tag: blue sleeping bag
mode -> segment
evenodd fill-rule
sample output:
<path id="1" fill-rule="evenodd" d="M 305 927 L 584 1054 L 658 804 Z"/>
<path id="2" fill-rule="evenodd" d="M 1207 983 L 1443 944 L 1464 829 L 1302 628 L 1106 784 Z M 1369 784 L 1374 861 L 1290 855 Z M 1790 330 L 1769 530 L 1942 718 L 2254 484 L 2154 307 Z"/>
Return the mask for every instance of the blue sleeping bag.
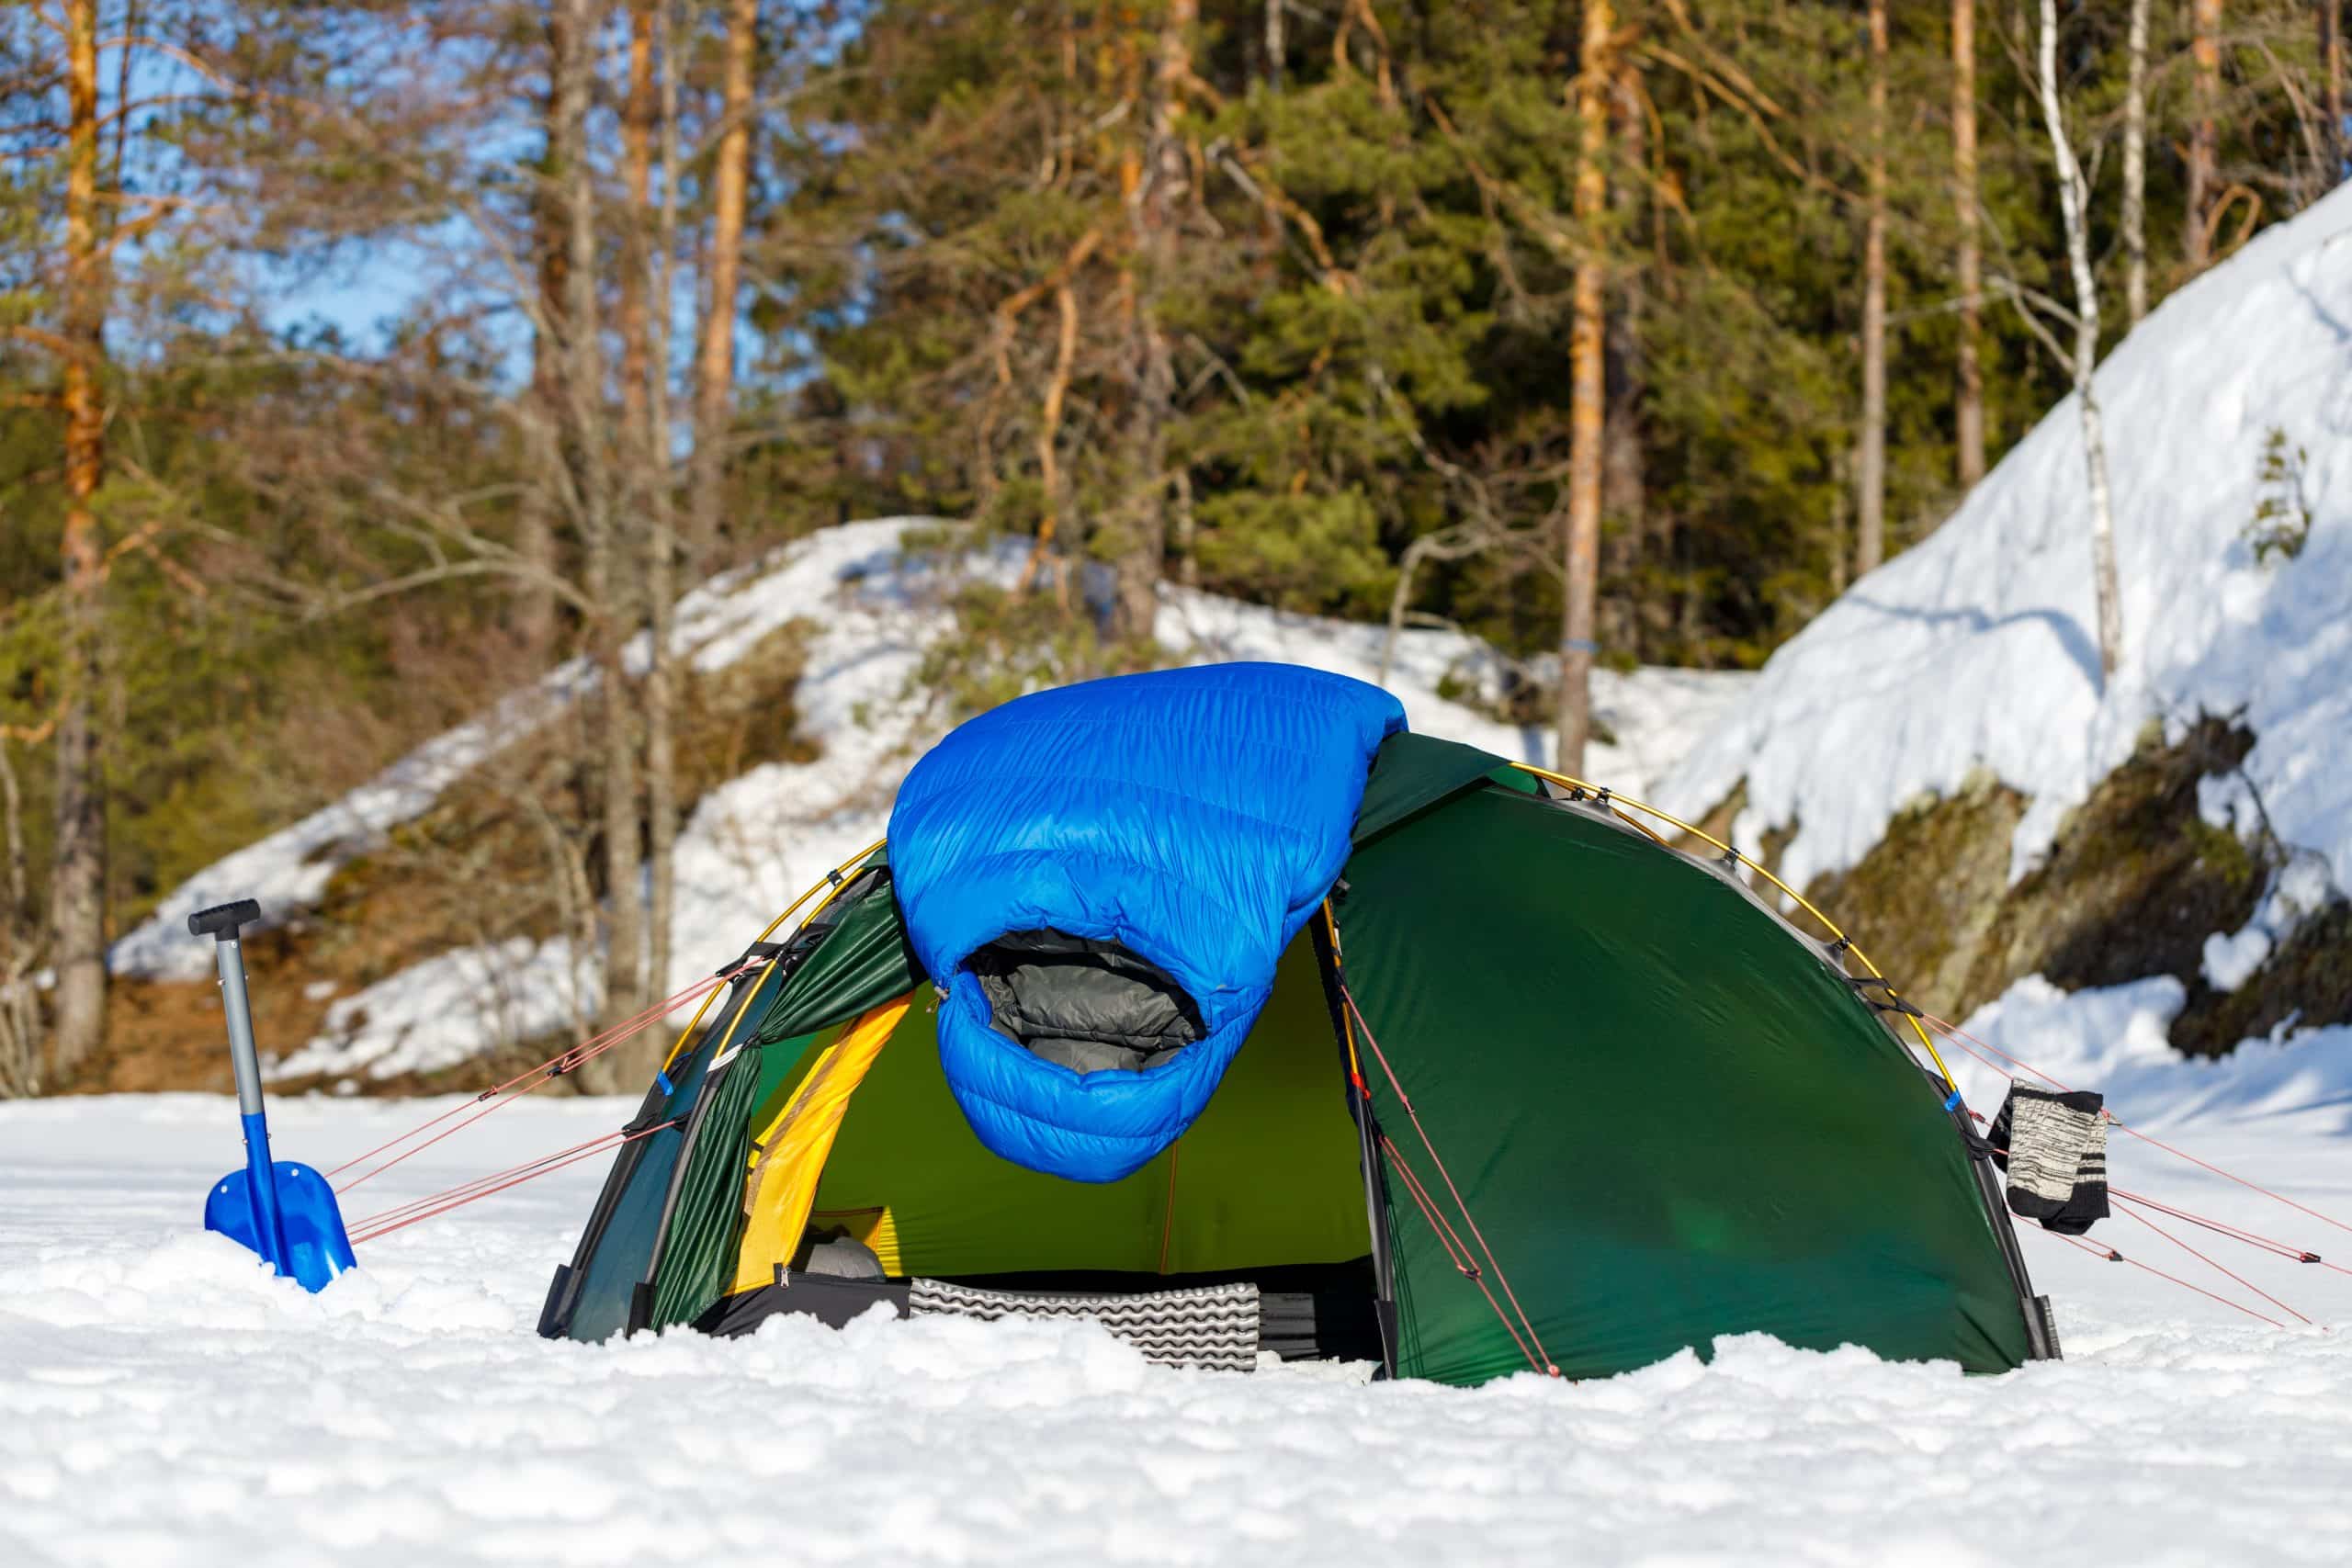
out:
<path id="1" fill-rule="evenodd" d="M 1269 997 L 1278 959 L 1340 874 L 1374 750 L 1405 723 L 1400 704 L 1380 688 L 1320 671 L 1278 664 L 1230 664 L 1111 678 L 1024 696 L 963 724 L 913 766 L 898 795 L 888 839 L 893 879 L 910 942 L 941 995 L 937 1036 L 945 1078 L 978 1136 L 996 1154 L 1030 1168 L 1079 1180 L 1108 1183 L 1133 1172 L 1182 1134 L 1205 1106 Z"/>

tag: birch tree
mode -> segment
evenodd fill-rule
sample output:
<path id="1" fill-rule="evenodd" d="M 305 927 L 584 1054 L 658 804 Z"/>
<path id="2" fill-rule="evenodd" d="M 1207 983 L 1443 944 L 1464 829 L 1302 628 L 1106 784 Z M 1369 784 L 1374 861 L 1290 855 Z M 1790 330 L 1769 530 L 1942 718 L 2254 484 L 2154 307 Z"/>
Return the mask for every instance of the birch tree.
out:
<path id="1" fill-rule="evenodd" d="M 2097 613 L 2098 650 L 2103 678 L 2112 680 L 2120 660 L 2122 634 L 2108 458 L 2095 381 L 2099 333 L 2099 306 L 2086 230 L 2088 188 L 2065 124 L 2057 75 L 2057 23 L 2056 0 L 2040 0 L 2037 87 L 2057 176 L 2067 260 L 2075 295 L 2072 374 L 2084 447 L 2091 510 L 2090 547 Z"/>
<path id="2" fill-rule="evenodd" d="M 1100 546 L 1112 557 L 1114 596 L 1110 632 L 1115 641 L 1138 642 L 1151 637 L 1167 537 L 1168 433 L 1173 418 L 1176 389 L 1170 343 L 1160 315 L 1178 259 L 1180 210 L 1191 175 L 1184 141 L 1185 94 L 1198 20 L 1197 0 L 1169 0 L 1159 28 L 1145 133 L 1123 156 L 1136 161 L 1121 169 L 1136 268 L 1128 365 L 1129 407 L 1125 426 L 1126 493 L 1117 507 L 1123 517 Z"/>
<path id="3" fill-rule="evenodd" d="M 675 492 L 667 480 L 673 442 L 670 374 L 674 265 L 678 232 L 679 109 L 678 27 L 673 0 L 639 0 L 640 13 L 659 28 L 659 98 L 653 114 L 659 128 L 660 191 L 650 253 L 650 294 L 662 305 L 650 313 L 646 363 L 644 462 L 659 480 L 649 487 L 650 519 L 644 541 L 650 660 L 644 692 L 648 876 L 648 989 L 666 993 L 672 988 L 676 843 L 678 829 L 676 729 L 677 682 L 673 639 L 678 540 Z"/>

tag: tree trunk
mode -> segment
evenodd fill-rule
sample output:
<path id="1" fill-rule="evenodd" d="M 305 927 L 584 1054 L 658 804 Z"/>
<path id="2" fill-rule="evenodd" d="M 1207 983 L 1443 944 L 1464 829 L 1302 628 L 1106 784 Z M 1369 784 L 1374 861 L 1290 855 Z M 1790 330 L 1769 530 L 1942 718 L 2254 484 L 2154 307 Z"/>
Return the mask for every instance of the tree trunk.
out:
<path id="1" fill-rule="evenodd" d="M 2193 115 L 2187 154 L 2183 249 L 2190 275 L 2202 270 L 2211 260 L 2210 209 L 2215 193 L 2220 88 L 2220 30 L 2223 10 L 2222 0 L 2191 0 L 2191 36 Z"/>
<path id="2" fill-rule="evenodd" d="M 2145 229 L 2145 181 L 2146 97 L 2149 0 L 2132 0 L 2127 30 L 2127 82 L 2122 156 L 2123 186 L 2121 207 L 2122 239 L 2127 261 L 2126 292 L 2129 325 L 2136 328 L 2148 309 Z"/>
<path id="3" fill-rule="evenodd" d="M 1564 564 L 1565 592 L 1557 706 L 1557 771 L 1581 777 L 1591 730 L 1590 679 L 1598 650 L 1595 634 L 1606 395 L 1603 222 L 1608 197 L 1609 98 L 1611 80 L 1611 39 L 1615 26 L 1611 0 L 1585 0 L 1578 73 L 1573 87 L 1579 135 L 1572 207 L 1582 248 L 1572 290 L 1570 347 L 1570 459 Z"/>
<path id="4" fill-rule="evenodd" d="M 695 409 L 695 442 L 685 548 L 691 564 L 707 565 L 722 532 L 721 503 L 734 367 L 734 331 L 740 288 L 742 240 L 748 199 L 752 106 L 756 58 L 760 0 L 728 0 L 728 32 L 722 80 L 722 130 L 713 177 L 714 211 Z"/>
<path id="5" fill-rule="evenodd" d="M 2343 179 L 2346 148 L 2345 71 L 2342 0 L 2320 0 L 2317 8 L 2322 91 L 2325 113 L 2326 135 L 2323 145 L 2328 159 L 2324 174 L 2324 188 L 2332 188 Z"/>
<path id="6" fill-rule="evenodd" d="M 642 873 L 634 692 L 622 654 L 636 624 L 638 576 L 623 555 L 624 516 L 616 504 L 606 442 L 605 388 L 596 278 L 599 241 L 593 168 L 587 155 L 586 123 L 592 92 L 594 51 L 585 44 L 595 36 L 602 0 L 559 0 L 569 11 L 568 24 L 580 46 L 571 51 L 559 87 L 557 118 L 567 172 L 568 239 L 564 388 L 581 531 L 586 553 L 583 587 L 592 609 L 591 644 L 601 674 L 597 722 L 602 774 L 602 830 L 606 902 L 605 1019 L 608 1023 L 640 1010 L 643 976 Z"/>
<path id="7" fill-rule="evenodd" d="M 1284 0 L 1263 0 L 1263 41 L 1266 78 L 1271 87 L 1278 91 L 1283 84 L 1285 51 Z"/>
<path id="8" fill-rule="evenodd" d="M 1640 409 L 1644 394 L 1640 317 L 1645 300 L 1640 270 L 1629 265 L 1607 297 L 1603 362 L 1607 389 L 1601 480 L 1605 581 L 1611 592 L 1595 617 L 1600 639 L 1617 648 L 1635 649 L 1639 639 L 1639 592 L 1635 581 L 1647 538 Z M 1639 172 L 1646 159 L 1646 132 L 1636 72 L 1631 59 L 1619 59 L 1611 97 L 1611 132 L 1625 168 Z M 1641 228 L 1645 190 L 1641 178 L 1625 178 L 1611 187 L 1611 203 L 1620 233 L 1634 234 Z"/>
<path id="9" fill-rule="evenodd" d="M 106 793 L 95 705 L 99 678 L 105 570 L 94 499 L 103 478 L 105 423 L 101 387 L 110 272 L 100 213 L 96 0 L 69 0 L 66 5 L 69 138 L 65 202 L 62 398 L 65 429 L 65 511 L 61 549 L 63 607 L 60 658 L 50 947 L 56 976 L 52 1083 L 64 1083 L 103 1042 L 107 996 L 105 958 Z"/>
<path id="10" fill-rule="evenodd" d="M 559 130 L 564 90 L 577 50 L 566 0 L 552 0 L 547 15 L 548 94 L 543 108 L 546 149 L 532 202 L 537 300 L 528 409 L 533 461 L 539 472 L 518 501 L 516 550 L 536 576 L 520 583 L 513 607 L 511 626 L 515 638 L 534 663 L 545 660 L 553 647 L 557 626 L 557 601 L 553 586 L 559 569 L 555 514 L 559 505 L 550 487 L 560 455 L 564 339 L 562 324 L 568 310 L 567 169 L 563 166 L 564 139 Z"/>
<path id="11" fill-rule="evenodd" d="M 1185 587 L 1197 587 L 1199 579 L 1196 547 L 1197 537 L 1193 491 L 1190 471 L 1180 464 L 1171 476 L 1173 536 L 1171 552 L 1176 558 L 1179 581 Z"/>
<path id="12" fill-rule="evenodd" d="M 1159 318 L 1159 303 L 1177 262 L 1177 204 L 1190 175 L 1182 144 L 1183 82 L 1189 72 L 1193 34 L 1198 20 L 1197 0 L 1170 0 L 1160 27 L 1152 101 L 1140 176 L 1131 206 L 1138 273 L 1134 314 L 1134 407 L 1128 429 L 1127 502 L 1113 559 L 1114 597 L 1110 635 L 1119 642 L 1140 642 L 1153 636 L 1167 536 L 1167 429 L 1174 412 L 1173 359 Z"/>
<path id="13" fill-rule="evenodd" d="M 628 90 L 623 111 L 623 164 L 628 209 L 619 295 L 624 449 L 628 460 L 628 513 L 644 573 L 642 611 L 648 626 L 649 662 L 642 686 L 631 694 L 643 731 L 643 803 L 646 823 L 643 966 L 629 1011 L 670 989 L 675 798 L 673 678 L 669 646 L 674 583 L 672 502 L 668 487 L 668 313 L 648 303 L 671 298 L 667 262 L 674 224 L 670 117 L 657 98 L 655 73 L 657 0 L 630 0 Z M 630 841 L 615 870 L 637 881 L 637 791 L 622 794 L 628 811 L 608 810 L 607 838 L 625 833 Z M 641 1049 L 624 1049 L 618 1067 L 630 1087 L 650 1074 L 665 1043 L 658 1022 L 644 1036 Z M 656 220 L 651 186 L 655 124 L 663 126 L 664 186 L 661 216 Z M 667 38 L 662 44 L 663 93 L 675 91 Z M 626 682 L 616 645 L 610 658 L 608 680 Z M 627 533 L 614 542 L 616 559 L 628 559 L 631 538 Z M 615 747 L 625 750 L 630 735 L 616 735 Z M 657 244 L 663 261 L 657 268 L 652 253 Z"/>
<path id="14" fill-rule="evenodd" d="M 2102 681 L 2111 679 L 2120 664 L 2121 636 L 2119 583 L 2107 457 L 2095 381 L 2099 330 L 2099 308 L 2086 231 L 2086 186 L 2067 134 L 2059 96 L 2056 71 L 2057 0 L 2041 0 L 2041 29 L 2038 51 L 2039 86 L 2043 115 L 2057 172 L 2069 267 L 2075 296 L 2075 334 L 2072 367 L 2084 445 L 2092 515 L 2090 542 Z"/>
<path id="15" fill-rule="evenodd" d="M 626 95 L 622 110 L 624 182 L 628 202 L 627 222 L 623 230 L 617 325 L 622 345 L 620 385 L 625 441 L 630 467 L 630 505 L 636 509 L 647 505 L 648 493 L 644 482 L 653 464 L 648 421 L 649 334 L 649 239 L 651 213 L 650 185 L 653 127 L 656 116 L 654 70 L 654 13 L 652 0 L 628 0 L 629 26 Z"/>
<path id="16" fill-rule="evenodd" d="M 1852 450 L 1842 448 L 1832 455 L 1832 509 L 1828 566 L 1830 592 L 1833 597 L 1842 595 L 1849 585 L 1848 536 L 1850 475 L 1855 462 Z"/>
<path id="17" fill-rule="evenodd" d="M 2039 113 L 2039 101 L 2031 70 L 2019 69 L 2013 77 L 2016 93 L 2012 109 L 2013 123 L 2019 125 L 2030 123 Z M 2030 0 L 2012 0 L 2010 10 L 2010 34 L 2020 50 L 2026 48 L 2031 35 Z M 2025 137 L 2018 136 L 2009 142 L 2011 149 L 2025 157 L 2029 165 L 2031 162 Z"/>
<path id="18" fill-rule="evenodd" d="M 41 1092 L 43 1075 L 39 993 L 33 978 L 43 946 L 35 931 L 40 919 L 28 897 L 29 877 L 23 827 L 22 798 L 7 734 L 0 733 L 0 835 L 5 837 L 6 875 L 5 908 L 0 909 L 0 1098 L 29 1097 Z"/>
<path id="19" fill-rule="evenodd" d="M 653 311 L 647 397 L 649 405 L 651 522 L 647 536 L 646 566 L 650 658 L 644 693 L 650 903 L 648 919 L 648 989 L 666 995 L 676 987 L 673 976 L 674 849 L 678 829 L 674 735 L 675 669 L 672 645 L 677 541 L 674 492 L 669 479 L 672 430 L 670 390 L 671 331 L 668 310 Z M 652 253 L 652 295 L 665 302 L 673 297 L 677 221 L 678 29 L 671 0 L 662 0 L 660 126 L 662 186 Z"/>
<path id="20" fill-rule="evenodd" d="M 1955 263 L 1956 280 L 1961 301 L 1956 361 L 1956 467 L 1958 482 L 1964 492 L 1983 479 L 1986 468 L 1984 388 L 1980 354 L 1982 276 L 1978 182 L 1974 0 L 1951 0 L 1953 197 L 1958 237 Z"/>
<path id="21" fill-rule="evenodd" d="M 1872 571 L 1884 558 L 1886 393 L 1887 69 L 1888 38 L 1885 0 L 1869 0 L 1870 65 L 1867 173 L 1868 200 L 1863 263 L 1864 290 L 1861 333 L 1862 408 L 1858 468 L 1856 575 Z"/>

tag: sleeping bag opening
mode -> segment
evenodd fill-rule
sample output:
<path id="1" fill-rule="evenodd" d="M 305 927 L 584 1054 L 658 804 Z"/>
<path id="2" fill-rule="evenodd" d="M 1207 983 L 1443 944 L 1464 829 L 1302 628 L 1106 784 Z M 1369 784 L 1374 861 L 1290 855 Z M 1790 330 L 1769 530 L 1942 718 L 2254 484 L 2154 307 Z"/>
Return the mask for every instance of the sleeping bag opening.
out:
<path id="1" fill-rule="evenodd" d="M 992 1027 L 1040 1058 L 1085 1074 L 1105 1070 L 1146 1070 L 1167 1062 L 1207 1033 L 1197 1004 L 1168 973 L 1117 942 L 1075 937 L 1052 929 L 1006 934 L 971 953 L 966 963 L 989 1002 Z"/>

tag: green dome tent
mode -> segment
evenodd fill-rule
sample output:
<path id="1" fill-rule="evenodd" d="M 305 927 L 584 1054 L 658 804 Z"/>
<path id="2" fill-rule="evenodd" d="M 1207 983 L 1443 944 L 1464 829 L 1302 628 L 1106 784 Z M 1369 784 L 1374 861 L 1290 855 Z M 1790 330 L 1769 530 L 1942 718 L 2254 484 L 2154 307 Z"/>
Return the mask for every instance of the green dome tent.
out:
<path id="1" fill-rule="evenodd" d="M 1097 1318 L 1165 1361 L 1248 1366 L 1253 1352 L 1378 1360 L 1388 1374 L 1467 1384 L 1521 1370 L 1606 1376 L 1741 1332 L 1996 1371 L 2056 1353 L 2045 1300 L 2034 1297 L 1996 1185 L 1941 1064 L 1914 1057 L 1893 993 L 1759 902 L 1722 845 L 1702 858 L 1668 844 L 1609 794 L 1465 747 L 1397 732 L 1377 744 L 1344 847 L 1345 866 L 1281 955 L 1268 998 L 1203 1112 L 1145 1164 L 1113 1181 L 1072 1180 L 998 1156 L 975 1134 L 941 1063 L 939 999 L 913 951 L 887 848 L 861 852 L 803 900 L 815 909 L 784 940 L 754 943 L 732 985 L 687 1028 L 643 1102 L 570 1263 L 556 1271 L 539 1332 L 583 1341 L 672 1324 L 737 1334 L 786 1311 L 842 1322 L 863 1311 L 1074 1314 Z"/>

